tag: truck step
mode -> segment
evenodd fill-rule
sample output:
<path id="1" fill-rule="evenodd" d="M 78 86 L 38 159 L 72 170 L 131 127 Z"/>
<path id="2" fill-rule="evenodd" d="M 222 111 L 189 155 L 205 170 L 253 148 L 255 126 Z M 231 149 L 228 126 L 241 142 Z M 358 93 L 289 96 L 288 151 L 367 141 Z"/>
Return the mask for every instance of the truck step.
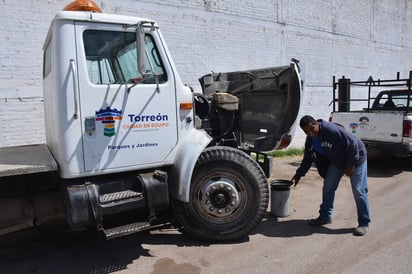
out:
<path id="1" fill-rule="evenodd" d="M 105 204 L 113 202 L 116 202 L 129 199 L 136 198 L 142 198 L 143 196 L 143 194 L 139 192 L 135 192 L 131 190 L 127 190 L 119 192 L 111 193 L 110 193 L 99 196 L 99 201 L 101 204 Z"/>
<path id="2" fill-rule="evenodd" d="M 146 230 L 150 228 L 150 223 L 148 222 L 136 222 L 138 223 L 133 223 L 109 229 L 103 231 L 106 237 L 106 239 L 113 239 L 118 237 L 132 234 L 138 232 Z"/>

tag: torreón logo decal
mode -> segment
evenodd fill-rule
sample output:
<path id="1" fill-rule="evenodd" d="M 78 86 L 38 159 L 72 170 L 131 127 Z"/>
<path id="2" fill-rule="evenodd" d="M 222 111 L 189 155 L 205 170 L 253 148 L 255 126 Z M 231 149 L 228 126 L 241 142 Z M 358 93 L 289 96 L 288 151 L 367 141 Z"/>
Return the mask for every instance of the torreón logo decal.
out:
<path id="1" fill-rule="evenodd" d="M 106 109 L 102 109 L 98 111 L 94 112 L 96 113 L 96 121 L 101 121 L 104 126 L 104 136 L 106 136 L 110 137 L 115 135 L 116 133 L 115 128 L 115 124 L 116 120 L 121 120 L 122 118 L 122 110 L 112 109 L 108 107 Z"/>

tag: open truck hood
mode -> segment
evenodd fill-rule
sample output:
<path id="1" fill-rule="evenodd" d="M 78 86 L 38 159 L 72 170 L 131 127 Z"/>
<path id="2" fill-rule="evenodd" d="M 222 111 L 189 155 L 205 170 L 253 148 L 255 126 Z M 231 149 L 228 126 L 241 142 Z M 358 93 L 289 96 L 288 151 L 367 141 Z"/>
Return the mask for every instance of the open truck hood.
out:
<path id="1" fill-rule="evenodd" d="M 242 71 L 221 73 L 213 73 L 202 76 L 199 80 L 203 90 L 203 95 L 209 99 L 213 97 L 218 93 L 226 94 L 230 94 L 232 99 L 226 103 L 233 105 L 238 100 L 238 107 L 230 106 L 236 111 L 235 120 L 233 124 L 233 136 L 236 138 L 237 146 L 258 151 L 268 151 L 287 147 L 291 141 L 297 122 L 297 118 L 301 104 L 302 96 L 302 83 L 299 73 L 299 68 L 296 63 L 289 64 L 291 65 Z M 220 113 L 229 111 L 227 107 L 226 110 L 220 110 Z"/>

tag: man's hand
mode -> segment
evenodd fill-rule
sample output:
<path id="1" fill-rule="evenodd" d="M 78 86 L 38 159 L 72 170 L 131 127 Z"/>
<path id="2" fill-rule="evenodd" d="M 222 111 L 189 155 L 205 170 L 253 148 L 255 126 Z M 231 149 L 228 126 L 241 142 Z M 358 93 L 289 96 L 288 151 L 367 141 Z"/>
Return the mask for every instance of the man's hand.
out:
<path id="1" fill-rule="evenodd" d="M 296 187 L 300 180 L 300 176 L 299 176 L 295 174 L 292 178 L 291 180 L 294 184 L 295 188 Z"/>
<path id="2" fill-rule="evenodd" d="M 345 175 L 349 177 L 353 174 L 355 169 L 353 168 L 347 168 L 344 173 L 345 173 Z"/>

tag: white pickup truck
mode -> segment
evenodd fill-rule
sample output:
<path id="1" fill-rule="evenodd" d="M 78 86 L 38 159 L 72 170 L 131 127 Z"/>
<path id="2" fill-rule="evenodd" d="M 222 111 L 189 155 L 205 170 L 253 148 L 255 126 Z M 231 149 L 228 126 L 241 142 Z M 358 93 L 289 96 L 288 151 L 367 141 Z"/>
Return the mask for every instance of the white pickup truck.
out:
<path id="1" fill-rule="evenodd" d="M 352 82 L 348 79 L 343 77 L 336 82 L 334 76 L 333 83 L 334 92 L 333 99 L 333 110 L 331 114 L 330 120 L 342 125 L 364 142 L 370 154 L 387 155 L 392 155 L 400 157 L 410 157 L 412 152 L 412 99 L 411 88 L 412 72 L 409 72 L 409 78 L 401 79 L 398 72 L 397 79 L 389 80 L 373 80 L 371 76 L 367 81 L 360 81 Z M 351 104 L 355 104 L 359 107 L 363 107 L 362 110 L 350 110 Z M 358 94 L 367 94 L 367 97 Z M 338 109 L 336 110 L 336 103 L 338 103 Z M 355 91 L 352 95 L 351 88 Z M 338 94 L 335 93 L 338 88 Z"/>

